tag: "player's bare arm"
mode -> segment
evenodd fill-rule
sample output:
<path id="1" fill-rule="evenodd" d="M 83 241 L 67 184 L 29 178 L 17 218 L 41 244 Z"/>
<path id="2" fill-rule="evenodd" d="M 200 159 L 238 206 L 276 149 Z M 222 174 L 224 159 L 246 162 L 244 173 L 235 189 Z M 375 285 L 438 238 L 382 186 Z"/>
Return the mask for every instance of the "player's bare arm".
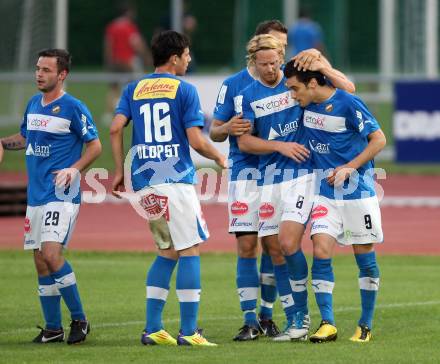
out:
<path id="1" fill-rule="evenodd" d="M 20 150 L 25 148 L 26 143 L 26 139 L 19 133 L 6 137 L 0 139 L 0 163 L 2 162 L 4 153 L 4 150 Z"/>
<path id="2" fill-rule="evenodd" d="M 112 193 L 115 197 L 120 198 L 122 197 L 117 193 L 124 190 L 124 173 L 123 164 L 124 154 L 123 133 L 124 127 L 128 121 L 126 117 L 121 114 L 117 114 L 114 118 L 110 130 L 110 136 L 113 159 L 115 164 L 115 172 L 114 177 L 112 183 Z"/>
<path id="3" fill-rule="evenodd" d="M 80 159 L 74 163 L 71 167 L 62 169 L 57 171 L 53 172 L 55 176 L 55 185 L 58 187 L 67 187 L 77 178 L 79 174 L 83 171 L 89 166 L 98 158 L 102 151 L 102 147 L 101 143 L 99 139 L 95 139 L 85 144 L 85 150 Z"/>
<path id="4" fill-rule="evenodd" d="M 26 144 L 26 139 L 19 133 L 6 137 L 0 139 L 2 145 L 4 150 L 20 150 L 25 148 Z"/>
<path id="5" fill-rule="evenodd" d="M 356 170 L 369 161 L 375 158 L 376 155 L 385 147 L 386 143 L 386 138 L 382 130 L 380 129 L 375 131 L 368 135 L 369 142 L 366 148 L 355 158 L 348 163 L 344 165 L 338 167 L 334 169 L 327 179 L 327 180 L 330 185 L 341 186 L 345 180 L 350 177 L 354 170 Z"/>
<path id="6" fill-rule="evenodd" d="M 344 90 L 350 93 L 355 93 L 355 87 L 354 83 L 349 80 L 344 73 L 338 70 L 333 68 L 328 60 L 318 51 L 313 49 L 300 52 L 300 53 L 291 59 L 295 61 L 295 67 L 298 67 L 299 70 L 305 70 L 318 71 L 322 73 L 326 78 L 330 80 L 334 87 Z M 319 56 L 316 56 L 317 52 L 319 53 Z"/>
<path id="7" fill-rule="evenodd" d="M 216 164 L 222 168 L 227 168 L 227 161 L 226 157 L 219 152 L 204 136 L 201 131 L 199 127 L 192 127 L 185 130 L 191 147 L 201 155 L 209 159 L 214 160 Z"/>
<path id="8" fill-rule="evenodd" d="M 285 142 L 269 140 L 265 140 L 261 138 L 248 134 L 238 137 L 238 145 L 240 150 L 247 153 L 260 155 L 263 154 L 268 154 L 272 153 L 277 152 L 285 156 L 294 160 L 299 163 L 303 162 L 309 157 L 310 151 L 302 145 L 294 142 Z"/>
<path id="9" fill-rule="evenodd" d="M 243 119 L 242 113 L 234 116 L 229 121 L 225 123 L 215 119 L 212 121 L 210 129 L 210 139 L 216 142 L 221 142 L 225 140 L 229 135 L 234 136 L 240 136 L 246 133 L 250 130 L 251 126 L 250 121 Z"/>

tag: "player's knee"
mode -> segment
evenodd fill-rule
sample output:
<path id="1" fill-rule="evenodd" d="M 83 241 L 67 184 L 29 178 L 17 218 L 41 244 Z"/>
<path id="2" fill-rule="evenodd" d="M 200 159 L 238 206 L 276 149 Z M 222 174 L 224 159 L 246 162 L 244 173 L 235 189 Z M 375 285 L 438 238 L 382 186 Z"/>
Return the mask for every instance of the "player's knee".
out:
<path id="1" fill-rule="evenodd" d="M 60 269 L 62 265 L 63 261 L 63 259 L 61 255 L 60 255 L 58 251 L 50 250 L 46 250 L 48 251 L 43 251 L 42 257 L 43 257 L 44 262 L 50 271 L 50 272 L 54 272 Z"/>
<path id="2" fill-rule="evenodd" d="M 313 250 L 313 255 L 315 258 L 322 259 L 327 259 L 331 258 L 332 254 L 330 249 L 324 245 L 316 245 L 315 243 Z"/>
<path id="3" fill-rule="evenodd" d="M 35 266 L 38 276 L 46 276 L 50 274 L 50 272 L 49 268 L 44 259 L 42 254 L 39 251 L 34 254 L 34 258 Z"/>
<path id="4" fill-rule="evenodd" d="M 268 247 L 269 256 L 270 254 L 273 263 L 277 265 L 279 265 L 284 264 L 285 260 L 284 261 L 284 256 L 279 246 L 271 245 Z"/>
<path id="5" fill-rule="evenodd" d="M 300 244 L 295 243 L 292 239 L 288 237 L 284 237 L 280 236 L 279 238 L 280 248 L 283 255 L 291 255 L 293 254 L 300 249 Z"/>
<path id="6" fill-rule="evenodd" d="M 242 235 L 238 237 L 237 238 L 237 243 L 238 255 L 243 258 L 255 258 L 257 255 L 257 242 L 256 235 L 254 234 L 248 234 L 246 235 Z"/>

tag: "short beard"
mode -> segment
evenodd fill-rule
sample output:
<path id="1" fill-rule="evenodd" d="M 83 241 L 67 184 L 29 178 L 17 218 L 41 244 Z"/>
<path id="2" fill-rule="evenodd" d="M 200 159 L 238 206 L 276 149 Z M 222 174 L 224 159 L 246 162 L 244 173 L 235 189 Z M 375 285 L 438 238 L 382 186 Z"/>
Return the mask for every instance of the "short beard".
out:
<path id="1" fill-rule="evenodd" d="M 55 89 L 55 85 L 54 87 L 48 88 L 39 88 L 40 91 L 44 93 L 47 93 L 53 91 Z"/>

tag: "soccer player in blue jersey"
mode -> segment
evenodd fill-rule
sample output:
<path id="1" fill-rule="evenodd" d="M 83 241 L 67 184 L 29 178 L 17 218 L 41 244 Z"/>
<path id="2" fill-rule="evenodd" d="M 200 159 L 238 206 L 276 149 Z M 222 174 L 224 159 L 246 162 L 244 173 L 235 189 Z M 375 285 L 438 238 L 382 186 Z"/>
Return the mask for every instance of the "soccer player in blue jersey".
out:
<path id="1" fill-rule="evenodd" d="M 311 216 L 312 221 L 311 230 L 314 252 L 312 271 L 312 285 L 321 314 L 322 319 L 319 329 L 309 338 L 313 342 L 324 342 L 336 340 L 337 334 L 332 304 L 332 293 L 334 285 L 334 277 L 331 262 L 335 243 L 352 246 L 359 272 L 359 282 L 362 312 L 355 332 L 350 340 L 357 342 L 370 342 L 373 315 L 379 284 L 379 272 L 373 245 L 383 241 L 379 203 L 375 192 L 373 176 L 374 158 L 386 144 L 386 139 L 377 121 L 360 99 L 344 91 L 329 85 L 323 74 L 319 72 L 320 60 L 314 60 L 309 71 L 299 71 L 292 62 L 287 63 L 284 73 L 287 78 L 286 85 L 291 89 L 293 98 L 305 109 L 304 122 L 308 135 L 308 145 L 312 153 L 315 167 L 320 173 L 319 184 Z"/>
<path id="2" fill-rule="evenodd" d="M 260 35 L 253 38 L 248 44 L 248 61 L 255 66 L 259 78 L 241 92 L 243 117 L 253 124 L 252 133 L 245 133 L 237 139 L 241 151 L 260 155 L 258 170 L 261 174 L 258 180 L 260 194 L 258 236 L 265 237 L 274 266 L 275 277 L 280 298 L 287 317 L 287 325 L 284 332 L 274 338 L 275 341 L 286 341 L 296 339 L 303 339 L 307 336 L 310 324 L 307 303 L 307 279 L 308 271 L 306 259 L 301 249 L 301 240 L 313 201 L 313 176 L 308 149 L 304 147 L 305 141 L 305 130 L 302 124 L 303 109 L 290 97 L 290 92 L 284 84 L 283 74 L 280 68 L 284 58 L 284 47 L 272 35 Z M 334 70 L 325 59 L 322 68 L 332 81 L 351 90 L 352 85 L 341 72 Z"/>
<path id="3" fill-rule="evenodd" d="M 272 310 L 273 304 L 276 299 L 276 288 L 271 259 L 265 250 L 264 239 L 262 243 L 263 248 L 259 275 L 257 264 L 257 253 L 258 207 L 259 201 L 255 176 L 239 174 L 241 170 L 258 168 L 258 156 L 240 151 L 237 144 L 237 137 L 247 132 L 250 128 L 249 121 L 244 120 L 242 114 L 235 111 L 240 102 L 239 92 L 254 81 L 257 76 L 254 66 L 251 65 L 226 79 L 221 86 L 217 99 L 210 131 L 210 138 L 219 143 L 229 138 L 229 158 L 231 162 L 228 187 L 229 232 L 235 234 L 237 241 L 237 250 L 238 254 L 236 283 L 241 307 L 244 314 L 244 324 L 234 338 L 235 341 L 245 341 L 257 339 L 261 331 L 265 335 L 272 337 L 278 335 L 280 331 L 272 319 Z M 285 47 L 287 44 L 287 29 L 279 20 L 271 20 L 260 23 L 257 27 L 255 34 L 273 34 Z M 258 318 L 256 314 L 258 291 L 261 285 L 261 297 L 260 310 Z"/>
<path id="4" fill-rule="evenodd" d="M 63 84 L 70 70 L 71 57 L 67 51 L 60 49 L 47 49 L 39 53 L 35 71 L 37 87 L 41 92 L 32 97 L 26 107 L 20 133 L 1 139 L 2 148 L 11 150 L 26 149 L 26 160 L 28 176 L 28 204 L 25 221 L 25 234 L 24 249 L 33 250 L 39 285 L 38 291 L 46 325 L 34 339 L 34 343 L 45 343 L 60 342 L 64 340 L 64 331 L 62 326 L 60 300 L 62 296 L 70 312 L 72 321 L 67 343 L 72 344 L 84 341 L 91 328 L 83 309 L 73 269 L 63 256 L 63 252 L 71 238 L 77 219 L 80 203 L 79 174 L 97 158 L 101 152 L 101 146 L 91 114 L 84 104 L 63 90 Z M 84 143 L 86 144 L 85 152 L 81 155 Z"/>
<path id="5" fill-rule="evenodd" d="M 197 92 L 194 86 L 177 77 L 184 75 L 191 60 L 189 52 L 189 41 L 187 37 L 174 31 L 164 31 L 155 36 L 152 41 L 152 50 L 155 72 L 128 85 L 123 92 L 111 127 L 112 149 L 116 167 L 112 188 L 117 197 L 125 187 L 131 187 L 124 184 L 123 149 L 123 128 L 132 120 L 133 128 L 131 170 L 125 171 L 131 178 L 132 188 L 139 197 L 140 205 L 151 215 L 161 224 L 160 228 L 150 226 L 166 238 L 155 239 L 159 254 L 148 271 L 146 282 L 146 325 L 140 341 L 146 345 L 177 345 L 216 346 L 204 337 L 197 325 L 198 310 L 201 290 L 199 244 L 205 241 L 209 236 L 194 186 L 196 182 L 194 166 L 190 156 L 190 146 L 202 155 L 214 161 L 222 168 L 226 168 L 226 158 L 217 151 L 202 134 L 204 119 Z M 176 288 L 180 306 L 180 330 L 177 340 L 163 329 L 162 312 L 168 296 L 171 276 L 177 263 Z"/>

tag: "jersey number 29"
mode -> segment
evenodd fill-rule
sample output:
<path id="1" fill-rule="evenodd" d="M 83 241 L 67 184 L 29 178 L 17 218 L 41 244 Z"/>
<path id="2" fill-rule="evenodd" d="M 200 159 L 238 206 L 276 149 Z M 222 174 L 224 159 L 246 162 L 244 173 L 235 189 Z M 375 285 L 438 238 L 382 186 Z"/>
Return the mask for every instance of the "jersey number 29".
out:
<path id="1" fill-rule="evenodd" d="M 170 108 L 168 103 L 164 102 L 159 102 L 152 105 L 148 103 L 141 106 L 140 109 L 140 113 L 143 114 L 144 119 L 145 135 L 145 142 L 149 143 L 153 142 L 153 130 L 154 132 L 154 142 L 169 142 L 172 138 L 171 120 L 169 112 Z"/>

